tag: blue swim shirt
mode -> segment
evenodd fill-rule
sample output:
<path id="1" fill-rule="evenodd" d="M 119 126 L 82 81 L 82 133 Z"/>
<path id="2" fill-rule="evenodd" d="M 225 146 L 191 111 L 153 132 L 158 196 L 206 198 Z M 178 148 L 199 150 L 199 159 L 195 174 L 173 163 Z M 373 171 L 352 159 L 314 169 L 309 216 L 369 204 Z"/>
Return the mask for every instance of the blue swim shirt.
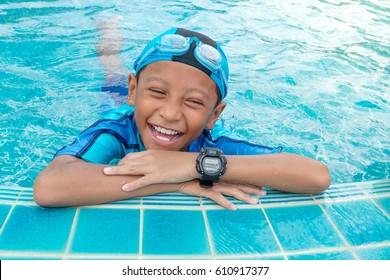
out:
<path id="1" fill-rule="evenodd" d="M 74 156 L 88 162 L 102 164 L 109 164 L 114 165 L 128 153 L 144 151 L 145 149 L 140 138 L 139 132 L 135 123 L 134 114 L 131 107 L 124 105 L 108 117 L 97 122 L 79 134 L 73 143 L 64 147 L 56 153 L 54 157 L 62 155 L 69 155 Z M 245 141 L 232 139 L 224 136 L 218 138 L 214 140 L 209 132 L 206 128 L 199 137 L 189 144 L 188 152 L 200 152 L 201 147 L 209 147 L 221 149 L 225 155 L 247 155 L 270 154 L 280 153 L 283 147 L 272 148 L 253 144 Z M 122 114 L 118 119 L 116 114 Z"/>

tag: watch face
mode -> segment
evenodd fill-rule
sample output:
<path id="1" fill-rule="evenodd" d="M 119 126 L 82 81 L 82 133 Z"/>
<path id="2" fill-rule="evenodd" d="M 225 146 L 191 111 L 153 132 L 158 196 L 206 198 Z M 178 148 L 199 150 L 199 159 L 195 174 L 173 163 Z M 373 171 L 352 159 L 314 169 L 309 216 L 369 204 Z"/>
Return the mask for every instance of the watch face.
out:
<path id="1" fill-rule="evenodd" d="M 222 165 L 221 161 L 219 158 L 209 157 L 205 157 L 202 162 L 202 164 L 204 171 L 207 175 L 212 175 L 217 174 L 220 172 Z"/>

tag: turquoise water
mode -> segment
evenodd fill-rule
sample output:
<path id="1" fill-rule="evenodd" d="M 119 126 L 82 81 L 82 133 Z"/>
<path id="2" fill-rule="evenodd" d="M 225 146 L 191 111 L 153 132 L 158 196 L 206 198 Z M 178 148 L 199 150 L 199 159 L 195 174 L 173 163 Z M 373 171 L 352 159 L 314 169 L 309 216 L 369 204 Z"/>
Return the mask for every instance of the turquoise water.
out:
<path id="1" fill-rule="evenodd" d="M 97 32 L 93 20 L 98 18 L 121 16 L 121 32 L 125 38 L 122 56 L 126 68 L 132 71 L 132 63 L 148 40 L 169 27 L 176 26 L 199 30 L 220 41 L 230 60 L 231 75 L 227 109 L 224 113 L 225 127 L 235 136 L 268 146 L 284 145 L 285 151 L 301 154 L 324 161 L 330 167 L 333 183 L 354 182 L 390 178 L 390 151 L 389 128 L 390 94 L 389 90 L 390 72 L 390 2 L 386 1 L 296 1 L 141 1 L 68 1 L 1 1 L 0 9 L 0 185 L 31 187 L 36 176 L 48 163 L 57 150 L 72 141 L 77 134 L 102 116 L 107 105 L 113 105 L 100 90 L 104 76 L 95 51 Z"/>
<path id="2" fill-rule="evenodd" d="M 390 57 L 390 1 L 294 1 L 290 0 L 276 1 L 131 1 L 127 0 L 9 1 L 0 2 L 0 258 L 5 259 L 310 259 L 390 259 L 390 179 L 382 180 L 390 177 L 389 105 Z M 210 200 L 174 193 L 121 201 L 84 208 L 43 209 L 34 204 L 31 187 L 37 174 L 48 164 L 57 150 L 72 141 L 78 133 L 101 117 L 115 103 L 99 90 L 104 80 L 104 74 L 95 52 L 97 37 L 94 19 L 121 16 L 120 26 L 124 39 L 122 58 L 126 69 L 132 71 L 132 63 L 148 40 L 165 29 L 176 26 L 200 30 L 221 42 L 230 60 L 231 71 L 229 105 L 224 113 L 224 126 L 235 136 L 269 146 L 283 145 L 288 152 L 294 152 L 322 160 L 329 166 L 334 184 L 326 193 L 313 196 L 290 194 L 271 191 L 256 205 L 248 205 L 230 198 L 239 208 L 238 212 L 223 210 Z"/>

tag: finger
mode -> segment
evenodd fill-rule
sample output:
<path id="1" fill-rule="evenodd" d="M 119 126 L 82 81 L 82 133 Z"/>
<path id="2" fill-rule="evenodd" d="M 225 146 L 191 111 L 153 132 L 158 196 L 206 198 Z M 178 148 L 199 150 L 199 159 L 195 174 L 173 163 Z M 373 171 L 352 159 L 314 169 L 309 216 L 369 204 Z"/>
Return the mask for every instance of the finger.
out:
<path id="1" fill-rule="evenodd" d="M 237 188 L 233 188 L 224 186 L 215 186 L 215 190 L 225 195 L 231 196 L 237 199 L 238 200 L 246 202 L 250 204 L 258 204 L 259 200 L 256 198 L 249 195 L 241 190 Z"/>
<path id="2" fill-rule="evenodd" d="M 265 196 L 267 192 L 263 189 L 261 187 L 253 186 L 243 185 L 239 185 L 237 188 L 244 192 L 248 194 L 252 194 L 256 195 Z"/>
<path id="3" fill-rule="evenodd" d="M 263 196 L 266 195 L 266 191 L 261 187 L 254 185 L 236 182 L 220 182 L 215 186 L 223 186 L 240 189 L 246 193 L 251 194 L 259 195 Z"/>
<path id="4" fill-rule="evenodd" d="M 233 210 L 233 211 L 237 210 L 237 208 L 233 203 L 228 200 L 221 194 L 214 191 L 210 189 L 206 189 L 202 192 L 201 196 L 208 198 L 212 200 L 221 206 L 227 209 Z"/>
<path id="5" fill-rule="evenodd" d="M 261 187 L 254 185 L 236 182 L 220 182 L 214 186 L 221 186 L 233 188 L 237 189 L 241 189 L 244 192 L 249 194 L 253 194 L 262 196 L 266 195 L 266 191 Z"/>
<path id="6" fill-rule="evenodd" d="M 146 175 L 138 179 L 126 184 L 122 186 L 122 190 L 127 192 L 136 190 L 145 186 L 151 185 L 157 183 L 159 183 L 153 178 L 155 177 Z"/>

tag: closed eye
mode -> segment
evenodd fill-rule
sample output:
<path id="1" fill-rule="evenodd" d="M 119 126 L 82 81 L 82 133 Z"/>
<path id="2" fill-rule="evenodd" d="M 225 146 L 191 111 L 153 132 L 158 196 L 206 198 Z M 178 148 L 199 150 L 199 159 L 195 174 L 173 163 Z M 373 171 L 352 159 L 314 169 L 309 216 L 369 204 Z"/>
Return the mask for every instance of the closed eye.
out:
<path id="1" fill-rule="evenodd" d="M 200 100 L 196 99 L 190 99 L 185 102 L 191 107 L 198 108 L 204 107 L 204 102 Z"/>
<path id="2" fill-rule="evenodd" d="M 194 102 L 192 103 L 203 105 L 203 102 L 199 100 L 191 100 L 191 102 Z"/>
<path id="3" fill-rule="evenodd" d="M 165 92 L 159 89 L 153 88 L 149 89 L 149 90 L 153 96 L 157 97 L 161 97 L 165 96 Z"/>

